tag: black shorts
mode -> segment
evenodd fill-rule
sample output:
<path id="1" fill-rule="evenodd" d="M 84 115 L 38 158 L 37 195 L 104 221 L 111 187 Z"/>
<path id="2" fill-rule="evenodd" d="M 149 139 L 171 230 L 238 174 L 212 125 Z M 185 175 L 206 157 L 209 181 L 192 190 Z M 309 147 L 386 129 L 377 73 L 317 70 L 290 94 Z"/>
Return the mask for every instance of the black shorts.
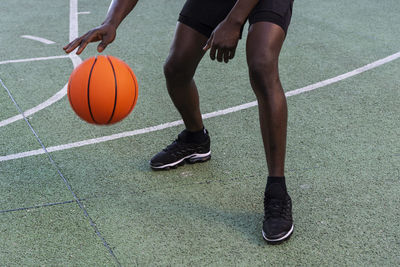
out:
<path id="1" fill-rule="evenodd" d="M 209 37 L 218 24 L 226 18 L 228 14 L 238 0 L 187 0 L 180 14 L 178 21 L 192 28 L 206 36 Z M 265 21 L 274 23 L 281 27 L 286 33 L 291 19 L 293 3 L 293 0 L 261 0 L 251 12 L 248 18 L 250 26 L 251 25 L 257 22 Z"/>

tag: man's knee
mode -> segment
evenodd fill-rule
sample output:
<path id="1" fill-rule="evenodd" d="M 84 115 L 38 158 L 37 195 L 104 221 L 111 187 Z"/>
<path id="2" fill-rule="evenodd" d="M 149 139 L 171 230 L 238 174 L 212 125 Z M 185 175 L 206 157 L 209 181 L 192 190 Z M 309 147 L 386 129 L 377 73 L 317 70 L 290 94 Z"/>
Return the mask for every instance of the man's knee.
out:
<path id="1" fill-rule="evenodd" d="M 185 65 L 185 61 L 182 59 L 174 57 L 169 57 L 164 64 L 164 74 L 167 81 L 167 82 L 180 83 L 190 82 L 193 77 L 193 71 L 188 68 L 189 67 Z"/>
<path id="2" fill-rule="evenodd" d="M 249 74 L 253 89 L 257 95 L 267 95 L 269 94 L 280 86 L 279 80 L 278 65 L 278 60 L 270 56 L 264 56 L 256 58 L 248 61 Z"/>
<path id="3" fill-rule="evenodd" d="M 249 60 L 248 65 L 250 78 L 256 82 L 268 80 L 270 78 L 272 78 L 278 74 L 278 63 L 277 59 L 275 59 L 271 56 L 267 55 L 265 56 L 259 57 L 252 59 Z"/>

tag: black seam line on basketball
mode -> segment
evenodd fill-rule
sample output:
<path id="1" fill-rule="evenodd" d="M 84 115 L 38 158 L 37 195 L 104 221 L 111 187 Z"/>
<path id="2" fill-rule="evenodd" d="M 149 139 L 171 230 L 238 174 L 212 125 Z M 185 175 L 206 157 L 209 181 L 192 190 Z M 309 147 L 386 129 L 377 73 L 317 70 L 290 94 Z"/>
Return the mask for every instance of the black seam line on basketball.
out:
<path id="1" fill-rule="evenodd" d="M 88 219 L 89 223 L 94 230 L 96 234 L 101 240 L 103 244 L 107 249 L 118 265 L 118 266 L 122 266 L 118 259 L 111 248 L 106 241 L 99 231 L 96 225 L 79 199 L 75 193 L 72 189 L 71 185 L 61 172 L 60 169 L 53 159 L 36 132 L 15 100 L 12 95 L 8 88 L 6 87 L 1 78 L 0 79 L 0 83 L 5 89 L 10 98 L 25 121 L 37 140 L 44 151 L 53 167 L 57 170 L 57 172 L 62 179 L 75 200 L 75 201 L 86 217 Z"/>
<path id="2" fill-rule="evenodd" d="M 115 94 L 114 105 L 112 113 L 110 118 L 107 123 L 107 124 L 111 122 L 113 118 L 115 111 L 117 103 L 117 82 L 115 70 L 111 61 L 109 57 L 107 55 L 106 57 L 108 60 L 112 68 L 114 77 L 115 87 Z"/>
<path id="3" fill-rule="evenodd" d="M 138 97 L 136 93 L 138 91 L 136 90 L 138 86 L 137 85 L 137 81 L 133 74 L 132 74 L 130 70 L 128 70 L 130 75 L 131 75 L 132 79 L 134 82 L 134 90 L 135 94 L 134 99 L 138 99 L 136 98 Z M 135 101 L 134 100 L 130 107 L 129 111 L 132 111 L 135 104 L 137 102 Z"/>
<path id="4" fill-rule="evenodd" d="M 88 79 L 87 94 L 88 102 L 87 100 L 88 104 L 89 112 L 92 119 L 95 124 L 96 122 L 96 120 L 95 120 L 93 115 L 92 112 L 90 104 L 90 82 L 93 70 L 95 65 L 97 61 L 97 56 L 96 56 L 90 71 Z"/>

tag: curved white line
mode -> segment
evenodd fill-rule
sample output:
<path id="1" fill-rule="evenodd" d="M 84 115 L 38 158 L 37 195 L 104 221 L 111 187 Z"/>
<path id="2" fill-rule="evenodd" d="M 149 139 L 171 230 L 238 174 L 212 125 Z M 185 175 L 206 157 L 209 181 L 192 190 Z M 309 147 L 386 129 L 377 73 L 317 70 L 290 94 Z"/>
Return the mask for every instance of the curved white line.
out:
<path id="1" fill-rule="evenodd" d="M 67 88 L 68 82 L 63 88 L 51 97 L 42 103 L 32 108 L 25 111 L 24 112 L 24 116 L 27 117 L 32 115 L 39 111 L 40 111 L 46 108 L 60 100 L 67 94 Z M 2 127 L 12 123 L 19 120 L 22 120 L 23 118 L 22 114 L 19 114 L 2 121 L 0 121 L 0 127 Z M 73 64 L 74 68 L 76 68 L 82 61 L 78 55 L 74 54 L 70 54 L 72 55 L 66 56 L 70 58 Z"/>
<path id="2" fill-rule="evenodd" d="M 105 142 L 118 139 L 152 132 L 176 126 L 184 124 L 182 120 L 178 120 L 176 121 L 136 130 L 124 132 L 107 136 L 80 141 L 56 146 L 48 147 L 46 151 L 51 152 L 59 151 Z M 400 51 L 390 56 L 376 61 L 354 70 L 338 76 L 301 88 L 287 92 L 285 93 L 286 97 L 292 96 L 314 90 L 359 74 L 400 58 Z M 238 111 L 252 107 L 257 106 L 257 102 L 253 101 L 248 103 L 225 109 L 209 113 L 203 115 L 203 118 L 210 118 Z M 0 162 L 43 154 L 46 152 L 42 149 L 35 150 L 29 151 L 3 156 L 0 156 Z"/>
<path id="3" fill-rule="evenodd" d="M 354 70 L 338 76 L 311 85 L 291 91 L 286 93 L 286 96 L 290 96 L 313 90 L 317 88 L 323 87 L 351 77 L 372 69 L 382 65 L 400 58 L 400 52 L 396 53 L 382 59 L 378 60 Z"/>
<path id="4" fill-rule="evenodd" d="M 70 42 L 78 37 L 78 0 L 70 0 L 69 29 L 69 38 Z M 67 84 L 63 88 L 54 95 L 44 102 L 24 112 L 24 116 L 27 117 L 32 115 L 37 112 L 46 108 L 60 100 L 67 94 Z M 80 57 L 73 51 L 70 55 L 52 57 L 38 58 L 18 60 L 4 61 L 3 60 L 3 64 L 19 62 L 24 62 L 41 60 L 45 60 L 59 58 L 69 57 L 73 64 L 75 69 L 82 61 Z M 0 127 L 2 127 L 19 120 L 23 119 L 22 113 L 10 118 L 0 121 Z"/>
<path id="5" fill-rule="evenodd" d="M 53 44 L 56 42 L 47 39 L 35 36 L 29 35 L 23 35 L 19 37 L 23 38 L 28 39 L 40 42 L 46 44 Z"/>
<path id="6" fill-rule="evenodd" d="M 67 85 L 65 85 L 61 90 L 44 102 L 37 106 L 28 110 L 24 111 L 25 118 L 26 117 L 30 116 L 33 114 L 47 107 L 56 102 L 64 97 L 67 91 Z M 19 114 L 4 120 L 0 122 L 0 127 L 2 127 L 12 123 L 19 120 L 23 119 L 23 118 L 22 114 Z"/>

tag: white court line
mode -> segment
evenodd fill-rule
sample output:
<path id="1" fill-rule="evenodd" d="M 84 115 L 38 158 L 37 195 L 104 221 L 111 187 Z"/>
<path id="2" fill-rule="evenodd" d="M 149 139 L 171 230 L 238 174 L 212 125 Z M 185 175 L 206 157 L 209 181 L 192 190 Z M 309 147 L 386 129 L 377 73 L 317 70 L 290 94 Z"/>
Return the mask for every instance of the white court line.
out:
<path id="1" fill-rule="evenodd" d="M 78 0 L 70 0 L 70 12 L 69 16 L 70 20 L 69 27 L 69 40 L 72 41 L 78 37 Z M 63 88 L 54 95 L 44 102 L 30 109 L 23 112 L 24 116 L 27 117 L 32 115 L 37 112 L 46 108 L 60 100 L 67 94 L 67 83 Z M 13 63 L 34 61 L 54 59 L 61 58 L 70 58 L 75 69 L 82 61 L 78 55 L 76 55 L 76 50 L 67 55 L 63 56 L 46 57 L 26 59 L 4 61 L 0 63 L 4 64 Z M 23 115 L 19 114 L 10 118 L 0 121 L 0 127 L 5 126 L 19 120 L 23 120 Z"/>
<path id="2" fill-rule="evenodd" d="M 4 64 L 17 63 L 29 62 L 36 61 L 42 61 L 47 60 L 60 59 L 67 58 L 70 56 L 68 55 L 60 55 L 62 56 L 58 56 L 42 57 L 32 58 L 22 59 L 8 60 L 4 61 L 0 61 L 0 65 Z"/>
<path id="3" fill-rule="evenodd" d="M 96 138 L 50 147 L 47 148 L 48 152 L 52 152 L 65 150 L 100 143 L 127 137 L 153 132 L 183 124 L 183 120 L 178 120 L 176 121 L 136 130 L 124 132 L 107 136 Z M 400 58 L 400 51 L 390 56 L 376 61 L 354 70 L 338 76 L 301 88 L 287 92 L 286 97 L 297 95 L 306 92 L 314 90 L 359 74 Z M 203 115 L 203 118 L 210 118 L 239 111 L 245 109 L 256 106 L 258 102 L 254 101 L 248 103 L 225 109 L 209 113 Z M 33 156 L 43 154 L 46 152 L 42 149 L 38 149 L 36 150 L 28 151 L 4 156 L 0 156 L 0 162 Z"/>
<path id="4" fill-rule="evenodd" d="M 78 1 L 76 0 L 71 0 L 70 3 L 70 15 L 69 36 L 69 41 L 71 42 L 78 37 Z"/>
<path id="5" fill-rule="evenodd" d="M 26 117 L 30 116 L 39 111 L 47 107 L 56 102 L 64 97 L 67 92 L 67 83 L 62 89 L 46 101 L 35 107 L 25 111 L 23 113 Z M 0 121 L 0 127 L 6 126 L 7 125 L 19 120 L 22 120 L 23 118 L 22 114 L 19 114 L 2 121 Z"/>
<path id="6" fill-rule="evenodd" d="M 91 14 L 91 12 L 89 11 L 82 11 L 77 13 L 78 15 L 85 14 Z"/>
<path id="7" fill-rule="evenodd" d="M 32 115 L 39 111 L 40 111 L 46 108 L 60 100 L 67 94 L 67 88 L 68 82 L 63 88 L 51 97 L 42 103 L 30 109 L 23 112 L 24 116 L 27 117 Z M 0 121 L 0 127 L 2 127 L 12 123 L 16 121 L 24 119 L 22 114 L 19 114 L 2 121 Z M 70 58 L 73 64 L 74 68 L 76 68 L 82 61 L 79 56 L 78 56 L 74 54 L 70 54 L 72 55 L 67 55 L 64 57 Z"/>
<path id="8" fill-rule="evenodd" d="M 19 37 L 23 38 L 28 39 L 40 42 L 46 44 L 53 44 L 56 42 L 47 39 L 35 36 L 29 35 L 23 35 Z"/>
<path id="9" fill-rule="evenodd" d="M 351 77 L 372 69 L 382 65 L 400 58 L 400 52 L 397 52 L 397 53 L 371 63 L 346 73 L 317 83 L 298 89 L 291 91 L 286 93 L 286 96 L 290 96 L 313 90 L 317 88 L 323 87 Z"/>

